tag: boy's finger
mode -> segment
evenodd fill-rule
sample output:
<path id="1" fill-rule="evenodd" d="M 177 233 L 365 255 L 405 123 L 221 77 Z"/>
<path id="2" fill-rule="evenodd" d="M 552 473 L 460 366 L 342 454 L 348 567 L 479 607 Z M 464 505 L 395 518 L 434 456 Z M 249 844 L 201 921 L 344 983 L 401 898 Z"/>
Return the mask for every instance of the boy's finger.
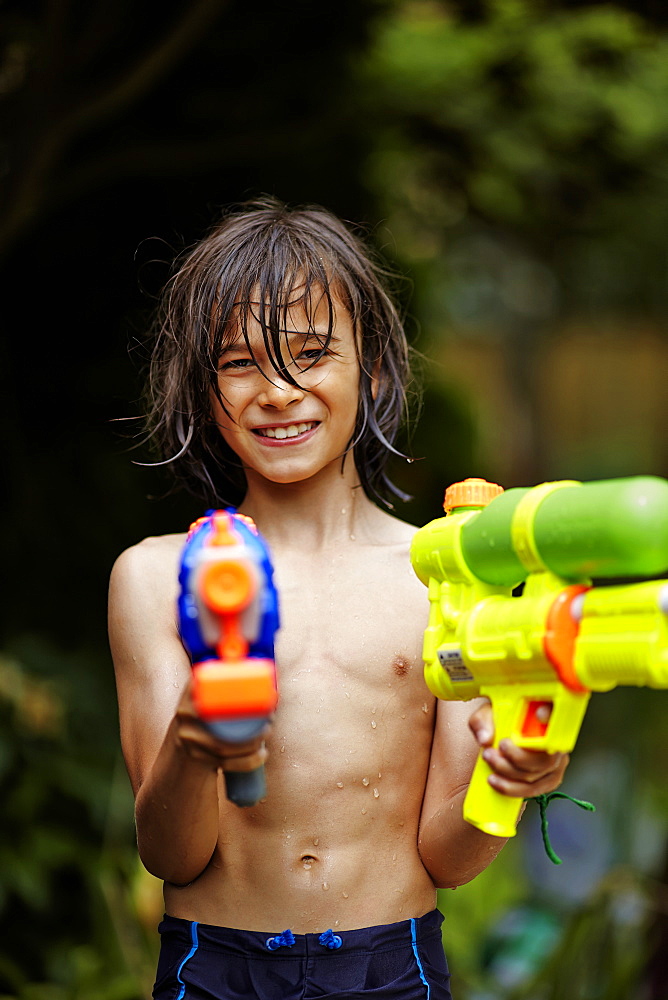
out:
<path id="1" fill-rule="evenodd" d="M 492 708 L 490 703 L 486 702 L 477 709 L 471 716 L 469 720 L 469 726 L 479 745 L 484 747 L 490 746 L 494 738 L 494 722 Z"/>
<path id="2" fill-rule="evenodd" d="M 568 762 L 568 755 L 562 754 L 547 755 L 543 754 L 534 754 L 526 758 L 520 758 L 519 763 L 507 757 L 496 749 L 488 748 L 483 754 L 485 760 L 496 774 L 507 779 L 532 784 L 552 775 L 557 774 L 563 775 Z"/>
<path id="3" fill-rule="evenodd" d="M 496 773 L 489 776 L 488 783 L 497 791 L 510 796 L 520 798 L 532 798 L 542 794 L 546 794 L 557 789 L 562 784 L 563 773 L 560 769 L 547 775 L 539 777 L 534 782 L 509 779 Z"/>
<path id="4" fill-rule="evenodd" d="M 519 771 L 529 773 L 552 770 L 560 764 L 565 755 L 561 753 L 549 754 L 545 752 L 519 747 L 511 741 L 503 739 L 496 749 L 500 757 L 508 762 Z"/>

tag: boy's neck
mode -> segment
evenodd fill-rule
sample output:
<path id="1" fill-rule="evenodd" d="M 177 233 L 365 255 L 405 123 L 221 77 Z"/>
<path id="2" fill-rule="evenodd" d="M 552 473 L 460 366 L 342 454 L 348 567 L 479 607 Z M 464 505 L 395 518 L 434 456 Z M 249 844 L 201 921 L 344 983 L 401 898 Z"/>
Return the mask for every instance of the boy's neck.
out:
<path id="1" fill-rule="evenodd" d="M 289 545 L 294 550 L 316 551 L 352 542 L 363 541 L 386 516 L 366 497 L 354 467 L 349 474 L 338 471 L 293 484 L 278 484 L 251 477 L 246 496 L 239 507 L 240 512 L 252 517 L 270 544 Z"/>

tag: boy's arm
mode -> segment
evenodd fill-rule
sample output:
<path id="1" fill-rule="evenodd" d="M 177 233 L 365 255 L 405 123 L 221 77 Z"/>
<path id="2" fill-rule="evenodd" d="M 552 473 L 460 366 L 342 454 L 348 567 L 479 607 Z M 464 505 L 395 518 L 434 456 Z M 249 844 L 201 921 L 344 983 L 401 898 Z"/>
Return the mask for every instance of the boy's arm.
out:
<path id="1" fill-rule="evenodd" d="M 109 609 L 109 636 L 117 683 L 122 749 L 136 801 L 135 809 L 139 852 L 145 867 L 159 878 L 178 884 L 189 884 L 206 868 L 216 847 L 219 827 L 218 772 L 224 758 L 251 755 L 261 764 L 265 755 L 259 738 L 246 745 L 230 747 L 214 738 L 198 721 L 190 695 L 191 669 L 189 659 L 179 639 L 175 618 L 175 584 L 179 548 L 162 539 L 150 539 L 124 552 L 115 563 L 110 580 Z"/>
<path id="2" fill-rule="evenodd" d="M 488 835 L 465 821 L 461 812 L 477 753 L 485 747 L 485 756 L 494 773 L 490 779 L 497 790 L 517 797 L 528 798 L 554 790 L 560 785 L 569 759 L 567 754 L 551 754 L 521 749 L 505 739 L 497 749 L 491 747 L 494 734 L 492 712 L 488 702 L 450 702 L 438 700 L 430 764 L 420 820 L 418 843 L 421 860 L 438 888 L 452 888 L 470 881 L 488 866 L 506 843 L 506 839 Z"/>

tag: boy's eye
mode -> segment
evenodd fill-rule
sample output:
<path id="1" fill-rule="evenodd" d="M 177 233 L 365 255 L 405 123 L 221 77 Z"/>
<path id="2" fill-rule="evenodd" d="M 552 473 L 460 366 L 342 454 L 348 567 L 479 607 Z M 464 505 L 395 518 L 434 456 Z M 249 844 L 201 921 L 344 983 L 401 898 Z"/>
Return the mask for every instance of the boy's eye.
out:
<path id="1" fill-rule="evenodd" d="M 237 358 L 225 362 L 221 365 L 219 370 L 223 372 L 226 371 L 240 371 L 247 370 L 255 366 L 255 363 L 252 358 Z"/>
<path id="2" fill-rule="evenodd" d="M 321 360 L 329 353 L 321 348 L 305 349 L 299 353 L 298 358 L 294 359 L 298 362 L 308 364 Z"/>

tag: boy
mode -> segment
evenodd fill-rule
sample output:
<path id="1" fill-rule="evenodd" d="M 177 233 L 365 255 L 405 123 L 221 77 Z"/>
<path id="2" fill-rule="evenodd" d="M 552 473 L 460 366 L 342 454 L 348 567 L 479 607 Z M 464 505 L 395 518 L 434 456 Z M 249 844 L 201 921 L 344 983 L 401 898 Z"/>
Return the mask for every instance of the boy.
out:
<path id="1" fill-rule="evenodd" d="M 123 751 L 136 798 L 137 841 L 143 864 L 164 882 L 166 910 L 155 998 L 329 997 L 450 998 L 434 889 L 468 882 L 488 865 L 504 844 L 462 821 L 462 801 L 479 745 L 485 746 L 496 789 L 526 798 L 558 787 L 568 758 L 520 750 L 511 744 L 493 749 L 489 707 L 435 701 L 423 682 L 420 653 L 429 602 L 409 563 L 412 528 L 376 505 L 392 489 L 384 471 L 401 419 L 408 376 L 408 349 L 400 320 L 370 254 L 346 227 L 322 208 L 289 209 L 272 198 L 238 207 L 182 261 L 166 291 L 153 359 L 150 428 L 178 475 L 205 498 L 203 506 L 235 504 L 254 520 L 271 548 L 282 618 L 276 649 L 280 699 L 274 721 L 262 738 L 235 747 L 218 741 L 197 721 L 190 694 L 191 667 L 175 626 L 176 578 L 184 534 L 147 539 L 119 556 L 110 584 L 110 637 L 117 678 Z M 257 807 L 237 808 L 225 798 L 221 764 L 232 756 L 239 771 L 266 761 L 268 795 Z"/>

